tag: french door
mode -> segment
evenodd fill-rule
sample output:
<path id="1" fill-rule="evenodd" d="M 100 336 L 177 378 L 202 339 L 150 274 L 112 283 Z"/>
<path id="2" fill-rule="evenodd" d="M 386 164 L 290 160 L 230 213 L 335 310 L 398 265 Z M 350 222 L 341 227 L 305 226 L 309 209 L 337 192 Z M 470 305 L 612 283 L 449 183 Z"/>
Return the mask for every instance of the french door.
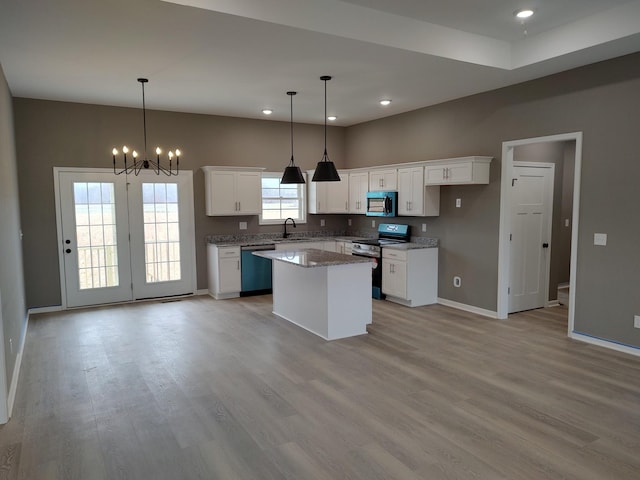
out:
<path id="1" fill-rule="evenodd" d="M 77 170 L 57 168 L 55 172 L 58 214 L 61 278 L 63 302 L 68 307 L 102 304 L 193 293 L 195 289 L 195 268 L 192 172 L 187 171 L 171 177 L 159 176 L 152 172 L 141 172 L 139 176 L 116 176 L 112 172 L 96 169 Z"/>

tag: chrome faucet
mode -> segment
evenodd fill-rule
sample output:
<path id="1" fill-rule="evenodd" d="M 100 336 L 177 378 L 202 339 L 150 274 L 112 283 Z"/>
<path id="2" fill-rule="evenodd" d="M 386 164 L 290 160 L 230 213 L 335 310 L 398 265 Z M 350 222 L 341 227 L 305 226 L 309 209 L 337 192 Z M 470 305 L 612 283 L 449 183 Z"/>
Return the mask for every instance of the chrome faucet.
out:
<path id="1" fill-rule="evenodd" d="M 290 219 L 292 223 L 294 228 L 296 228 L 296 224 L 294 220 L 290 217 L 284 220 L 284 229 L 283 238 L 288 238 L 289 234 L 287 232 L 287 223 Z"/>

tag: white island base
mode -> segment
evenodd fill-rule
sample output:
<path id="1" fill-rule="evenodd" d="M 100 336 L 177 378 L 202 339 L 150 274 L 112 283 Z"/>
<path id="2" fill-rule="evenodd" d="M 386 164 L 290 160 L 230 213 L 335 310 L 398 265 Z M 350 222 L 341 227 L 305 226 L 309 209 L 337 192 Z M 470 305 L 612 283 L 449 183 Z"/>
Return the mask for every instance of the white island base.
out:
<path id="1" fill-rule="evenodd" d="M 366 326 L 372 322 L 371 269 L 370 262 L 362 258 L 310 249 L 296 252 L 255 252 L 253 254 L 273 259 L 273 313 L 327 340 L 333 340 L 367 333 Z"/>

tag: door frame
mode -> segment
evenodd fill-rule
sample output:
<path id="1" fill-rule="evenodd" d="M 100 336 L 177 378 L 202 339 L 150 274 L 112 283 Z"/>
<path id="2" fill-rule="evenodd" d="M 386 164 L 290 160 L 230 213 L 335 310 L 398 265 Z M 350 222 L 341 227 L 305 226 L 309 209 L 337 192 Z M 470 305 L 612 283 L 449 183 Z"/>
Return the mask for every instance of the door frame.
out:
<path id="1" fill-rule="evenodd" d="M 511 206 L 511 180 L 513 175 L 514 147 L 540 143 L 575 141 L 575 159 L 572 225 L 570 268 L 570 290 L 568 312 L 568 336 L 573 332 L 576 291 L 576 280 L 579 222 L 582 151 L 583 141 L 583 133 L 580 131 L 568 133 L 502 142 L 502 149 L 501 188 L 499 238 L 498 267 L 497 315 L 499 319 L 508 319 L 508 299 L 510 248 L 509 235 L 511 228 L 510 210 Z"/>
<path id="2" fill-rule="evenodd" d="M 61 201 L 60 197 L 59 172 L 84 173 L 109 173 L 113 174 L 113 170 L 108 168 L 68 167 L 53 167 L 54 183 L 55 217 L 56 215 L 56 234 L 58 245 L 63 245 L 62 230 Z M 194 294 L 197 290 L 196 252 L 195 237 L 195 223 L 193 197 L 193 172 L 189 170 L 184 170 L 185 174 L 189 174 L 191 178 L 190 184 L 190 200 L 186 206 L 189 213 L 187 221 L 189 222 L 187 229 L 193 242 L 190 258 L 184 260 L 191 262 L 192 270 L 191 280 Z M 62 255 L 58 255 L 58 259 L 60 280 L 61 304 L 61 309 L 64 310 L 68 309 L 67 303 L 65 271 L 64 259 Z M 128 303 L 135 302 L 136 299 L 122 303 Z M 149 299 L 137 300 L 144 301 Z"/>
<path id="3" fill-rule="evenodd" d="M 546 254 L 543 283 L 544 299 L 544 307 L 552 306 L 549 300 L 549 291 L 551 259 L 551 254 L 553 247 L 551 240 L 552 239 L 553 225 L 553 213 L 554 207 L 553 203 L 554 193 L 555 171 L 555 164 L 547 162 L 513 161 L 513 168 L 517 167 L 540 168 L 549 169 L 551 173 L 551 186 L 546 199 L 548 203 L 545 211 L 548 236 L 547 242 L 550 244 Z"/>

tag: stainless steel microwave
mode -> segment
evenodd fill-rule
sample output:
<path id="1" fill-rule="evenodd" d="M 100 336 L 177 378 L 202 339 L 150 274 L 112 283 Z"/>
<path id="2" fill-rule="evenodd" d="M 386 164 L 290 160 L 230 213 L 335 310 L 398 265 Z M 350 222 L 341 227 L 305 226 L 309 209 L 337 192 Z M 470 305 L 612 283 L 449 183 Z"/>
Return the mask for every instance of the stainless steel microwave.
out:
<path id="1" fill-rule="evenodd" d="M 394 217 L 397 213 L 397 192 L 393 191 L 375 191 L 373 192 L 368 192 L 366 197 L 367 199 L 367 204 L 366 215 L 369 216 Z"/>

